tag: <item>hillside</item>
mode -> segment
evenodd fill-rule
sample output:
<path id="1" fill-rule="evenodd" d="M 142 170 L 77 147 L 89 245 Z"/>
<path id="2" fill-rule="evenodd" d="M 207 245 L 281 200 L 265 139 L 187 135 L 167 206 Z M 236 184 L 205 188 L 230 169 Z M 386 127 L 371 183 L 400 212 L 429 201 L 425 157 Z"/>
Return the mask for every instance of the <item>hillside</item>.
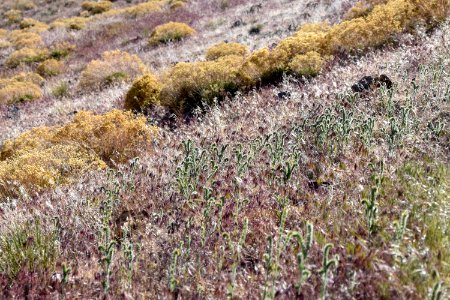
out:
<path id="1" fill-rule="evenodd" d="M 450 101 L 450 4 L 448 0 L 379 0 L 345 1 L 269 0 L 103 1 L 19 0 L 0 4 L 0 143 L 0 298 L 61 299 L 226 299 L 447 299 L 450 291 L 449 105 Z"/>

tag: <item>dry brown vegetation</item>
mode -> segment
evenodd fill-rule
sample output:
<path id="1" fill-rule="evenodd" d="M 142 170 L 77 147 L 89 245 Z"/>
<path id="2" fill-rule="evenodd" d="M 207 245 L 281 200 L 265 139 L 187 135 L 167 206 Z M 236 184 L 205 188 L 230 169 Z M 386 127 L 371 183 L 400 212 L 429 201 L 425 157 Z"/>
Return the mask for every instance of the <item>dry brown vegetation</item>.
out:
<path id="1" fill-rule="evenodd" d="M 243 299 L 447 299 L 450 291 L 449 173 L 450 33 L 448 0 L 277 1 L 207 0 L 172 1 L 91 1 L 5 0 L 0 7 L 0 85 L 0 298 L 62 299 Z M 358 94 L 352 86 L 366 75 L 378 78 Z M 181 37 L 178 28 L 194 35 Z"/>

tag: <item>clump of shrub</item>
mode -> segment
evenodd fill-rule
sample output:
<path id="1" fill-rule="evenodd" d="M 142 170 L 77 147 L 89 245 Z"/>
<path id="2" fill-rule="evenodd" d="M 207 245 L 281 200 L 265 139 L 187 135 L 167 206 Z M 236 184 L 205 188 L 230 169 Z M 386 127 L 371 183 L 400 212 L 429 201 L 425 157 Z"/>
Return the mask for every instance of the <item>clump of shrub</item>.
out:
<path id="1" fill-rule="evenodd" d="M 229 93 L 235 92 L 241 85 L 238 71 L 244 60 L 242 56 L 226 56 L 213 61 L 190 63 L 179 63 L 172 68 L 163 78 L 163 85 L 160 100 L 162 105 L 169 107 L 179 112 L 184 112 L 189 111 L 198 106 L 202 106 L 203 102 L 209 105 L 212 104 L 215 99 L 220 100 L 224 98 Z"/>
<path id="2" fill-rule="evenodd" d="M 40 85 L 43 81 L 43 78 L 38 75 L 34 73 L 21 73 L 11 78 L 6 78 L 0 79 L 0 104 L 12 104 L 17 102 L 30 101 L 35 100 L 41 98 L 43 94 Z"/>
<path id="3" fill-rule="evenodd" d="M 114 110 L 103 115 L 95 115 L 91 112 L 80 112 L 76 114 L 73 121 L 63 126 L 43 127 L 35 128 L 20 135 L 16 138 L 5 141 L 0 151 L 0 194 L 14 193 L 14 183 L 32 190 L 39 190 L 68 182 L 72 179 L 89 170 L 95 170 L 106 166 L 124 162 L 136 156 L 142 151 L 148 149 L 157 132 L 157 127 L 147 126 L 145 117 L 136 117 L 130 112 L 125 112 L 118 110 Z"/>
<path id="4" fill-rule="evenodd" d="M 153 46 L 164 43 L 173 42 L 179 41 L 194 34 L 195 30 L 188 25 L 183 23 L 173 22 L 168 22 L 170 23 L 163 24 L 156 27 L 151 34 L 149 44 Z"/>
<path id="5" fill-rule="evenodd" d="M 8 39 L 8 31 L 4 29 L 0 29 L 0 49 L 7 48 L 11 46 L 12 45 L 10 41 Z"/>
<path id="6" fill-rule="evenodd" d="M 31 0 L 17 0 L 15 4 L 15 8 L 21 10 L 30 10 L 35 8 L 36 7 L 35 3 Z"/>
<path id="7" fill-rule="evenodd" d="M 63 70 L 64 66 L 64 63 L 55 59 L 47 59 L 41 63 L 37 66 L 36 70 L 38 74 L 44 77 L 49 77 L 61 74 Z"/>
<path id="8" fill-rule="evenodd" d="M 74 50 L 76 46 L 68 42 L 61 42 L 55 44 L 50 47 L 49 52 L 49 57 L 59 60 L 65 58 Z"/>
<path id="9" fill-rule="evenodd" d="M 41 33 L 49 29 L 49 26 L 46 24 L 37 20 L 30 18 L 24 18 L 20 23 L 20 27 L 21 29 L 25 29 L 31 32 Z"/>
<path id="10" fill-rule="evenodd" d="M 160 101 L 160 94 L 162 86 L 156 77 L 152 74 L 148 73 L 134 82 L 132 86 L 126 94 L 124 108 L 130 110 L 141 111 L 148 107 L 154 105 L 158 105 Z"/>
<path id="11" fill-rule="evenodd" d="M 84 29 L 89 19 L 84 17 L 71 17 L 69 18 L 64 18 L 58 19 L 51 23 L 50 26 L 51 29 L 56 28 L 64 28 L 70 30 L 80 30 Z"/>
<path id="12" fill-rule="evenodd" d="M 8 22 L 8 23 L 12 24 L 13 23 L 17 23 L 21 21 L 23 17 L 22 18 L 22 13 L 20 10 L 12 9 L 10 10 L 5 12 L 4 15 L 4 16 Z"/>
<path id="13" fill-rule="evenodd" d="M 206 54 L 206 60 L 215 60 L 221 57 L 232 55 L 236 55 L 244 57 L 244 56 L 248 54 L 248 47 L 239 43 L 228 43 L 224 42 L 215 45 L 207 49 Z"/>
<path id="14" fill-rule="evenodd" d="M 177 0 L 170 0 L 169 3 L 170 9 L 174 10 L 180 8 L 184 7 L 186 4 L 186 2 L 185 1 Z"/>
<path id="15" fill-rule="evenodd" d="M 98 14 L 103 13 L 111 9 L 112 5 L 113 4 L 109 1 L 84 1 L 81 6 L 83 10 L 87 11 L 91 14 Z"/>
<path id="16" fill-rule="evenodd" d="M 131 6 L 117 9 L 112 9 L 98 16 L 104 18 L 115 16 L 119 16 L 119 15 L 127 17 L 138 17 L 143 16 L 147 14 L 156 12 L 161 10 L 162 7 L 165 3 L 165 1 L 148 1 L 150 2 L 145 2 Z"/>
<path id="17" fill-rule="evenodd" d="M 13 45 L 16 49 L 27 48 L 35 48 L 42 47 L 44 43 L 40 35 L 36 33 L 32 32 L 28 32 L 21 30 L 13 30 L 9 35 L 9 39 Z"/>
<path id="18" fill-rule="evenodd" d="M 23 63 L 28 64 L 35 62 L 39 62 L 44 60 L 47 58 L 48 54 L 48 50 L 44 49 L 38 49 L 30 48 L 26 47 L 15 51 L 10 54 L 5 63 L 7 67 L 13 68 L 18 66 Z"/>
<path id="19" fill-rule="evenodd" d="M 6 274 L 11 279 L 15 277 L 21 269 L 25 268 L 31 272 L 42 270 L 51 270 L 54 266 L 60 252 L 57 230 L 39 218 L 29 220 L 16 220 L 4 225 L 0 231 L 0 273 Z"/>
<path id="20" fill-rule="evenodd" d="M 81 74 L 80 78 L 79 87 L 82 89 L 99 89 L 118 82 L 131 82 L 135 78 L 142 75 L 147 72 L 147 69 L 141 60 L 137 55 L 131 55 L 125 51 L 116 50 L 104 52 L 99 60 L 94 60 L 89 63 Z"/>
<path id="21" fill-rule="evenodd" d="M 295 74 L 299 76 L 314 76 L 320 73 L 321 70 L 325 61 L 320 54 L 314 51 L 310 51 L 305 54 L 300 54 L 294 57 L 289 66 L 291 71 Z"/>

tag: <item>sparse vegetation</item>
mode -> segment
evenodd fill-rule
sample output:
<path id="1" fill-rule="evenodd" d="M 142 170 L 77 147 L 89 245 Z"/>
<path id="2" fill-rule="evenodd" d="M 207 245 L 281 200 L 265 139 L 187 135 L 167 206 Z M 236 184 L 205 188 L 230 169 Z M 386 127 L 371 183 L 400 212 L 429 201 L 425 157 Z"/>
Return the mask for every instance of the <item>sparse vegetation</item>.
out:
<path id="1" fill-rule="evenodd" d="M 449 125 L 450 79 L 449 0 L 276 1 L 208 0 L 184 1 L 69 1 L 1 1 L 0 15 L 16 8 L 20 13 L 16 21 L 0 20 L 0 262 L 0 298 L 76 298 L 279 299 L 447 299 L 450 291 L 449 190 Z M 176 34 L 149 45 L 152 31 L 173 23 L 194 25 L 196 36 L 178 43 Z"/>

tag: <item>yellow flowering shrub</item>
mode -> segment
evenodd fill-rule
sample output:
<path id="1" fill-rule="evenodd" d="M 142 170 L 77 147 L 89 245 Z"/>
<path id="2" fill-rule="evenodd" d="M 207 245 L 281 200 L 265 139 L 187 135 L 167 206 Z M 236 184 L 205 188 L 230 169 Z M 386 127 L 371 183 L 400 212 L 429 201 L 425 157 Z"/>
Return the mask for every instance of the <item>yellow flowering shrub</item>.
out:
<path id="1" fill-rule="evenodd" d="M 63 72 L 64 64 L 64 63 L 55 59 L 47 59 L 41 63 L 37 66 L 36 70 L 38 74 L 44 77 L 49 77 L 61 74 Z"/>
<path id="2" fill-rule="evenodd" d="M 36 33 L 32 32 L 28 32 L 21 30 L 15 30 L 10 33 L 9 38 L 9 39 L 13 45 L 16 49 L 27 48 L 35 48 L 42 47 L 44 44 L 42 39 L 40 35 Z"/>
<path id="3" fill-rule="evenodd" d="M 149 42 L 150 45 L 157 45 L 162 43 L 175 42 L 181 40 L 194 34 L 195 30 L 188 25 L 183 23 L 173 22 L 168 22 L 170 23 L 163 24 L 156 27 L 151 34 Z"/>
<path id="4" fill-rule="evenodd" d="M 312 51 L 305 54 L 300 54 L 294 57 L 294 58 L 289 65 L 290 70 L 295 74 L 301 76 L 301 75 L 310 76 L 314 76 L 320 73 L 321 70 L 325 61 L 320 54 L 314 51 Z"/>
<path id="5" fill-rule="evenodd" d="M 12 45 L 8 38 L 9 33 L 8 30 L 2 29 L 0 27 L 0 49 L 7 48 L 11 46 Z"/>
<path id="6" fill-rule="evenodd" d="M 30 10 L 35 8 L 36 7 L 35 3 L 31 0 L 16 0 L 15 7 L 16 9 L 23 10 Z"/>
<path id="7" fill-rule="evenodd" d="M 81 17 L 72 17 L 68 18 L 61 18 L 54 21 L 50 24 L 50 29 L 57 28 L 63 28 L 73 30 L 80 30 L 84 29 L 86 25 L 89 20 L 89 18 Z"/>
<path id="8" fill-rule="evenodd" d="M 84 1 L 81 6 L 83 10 L 87 11 L 91 14 L 98 14 L 103 13 L 111 9 L 112 5 L 113 4 L 109 1 Z"/>
<path id="9" fill-rule="evenodd" d="M 179 63 L 172 68 L 164 77 L 160 100 L 162 105 L 169 107 L 179 112 L 188 111 L 198 106 L 201 106 L 203 101 L 207 104 L 211 104 L 216 97 L 219 100 L 223 99 L 229 92 L 235 92 L 241 85 L 238 73 L 239 69 L 243 62 L 244 58 L 240 56 L 226 56 L 214 61 L 199 62 L 191 63 Z"/>
<path id="10" fill-rule="evenodd" d="M 12 78 L 0 78 L 0 104 L 11 104 L 16 102 L 27 101 L 38 99 L 42 97 L 42 91 L 40 87 L 44 79 L 38 75 L 34 73 L 20 73 Z"/>
<path id="11" fill-rule="evenodd" d="M 4 161 L 0 161 L 0 195 L 14 195 L 14 189 L 16 184 L 24 187 L 28 190 L 37 191 L 43 188 L 51 188 L 58 184 L 63 184 L 89 170 L 94 170 L 103 168 L 107 165 L 99 159 L 96 154 L 85 149 L 76 144 L 72 145 L 69 144 L 65 145 L 56 144 L 43 149 L 31 149 L 16 152 L 14 157 Z"/>
<path id="12" fill-rule="evenodd" d="M 49 26 L 46 24 L 37 20 L 30 18 L 24 18 L 20 23 L 20 27 L 21 29 L 25 29 L 30 32 L 42 33 L 43 32 L 49 29 Z"/>
<path id="13" fill-rule="evenodd" d="M 61 59 L 66 57 L 77 47 L 69 42 L 63 41 L 50 46 L 49 52 L 49 56 L 55 59 Z"/>
<path id="14" fill-rule="evenodd" d="M 161 85 L 157 78 L 152 74 L 148 73 L 142 77 L 135 80 L 132 86 L 127 93 L 125 99 L 124 108 L 126 109 L 140 111 L 144 110 L 144 109 L 153 105 L 157 105 L 160 103 L 160 99 Z"/>
<path id="15" fill-rule="evenodd" d="M 113 9 L 107 11 L 98 16 L 100 18 L 106 18 L 114 16 L 136 17 L 140 17 L 155 12 L 160 11 L 165 3 L 165 1 L 157 1 L 153 0 L 153 1 L 144 2 L 139 4 L 133 5 L 128 7 Z"/>
<path id="16" fill-rule="evenodd" d="M 439 23 L 444 21 L 449 16 L 450 12 L 450 0 L 411 0 L 415 6 L 416 12 L 420 19 L 432 26 L 434 26 Z"/>
<path id="17" fill-rule="evenodd" d="M 4 15 L 4 16 L 9 23 L 17 23 L 21 21 L 22 19 L 22 13 L 20 10 L 12 9 L 10 10 L 5 12 Z"/>
<path id="18" fill-rule="evenodd" d="M 86 171 L 100 168 L 117 163 L 121 163 L 139 155 L 140 151 L 149 150 L 152 142 L 158 131 L 155 126 L 147 126 L 145 117 L 136 117 L 130 112 L 125 112 L 118 110 L 114 110 L 102 115 L 96 115 L 91 112 L 81 112 L 76 114 L 73 121 L 63 126 L 43 127 L 36 128 L 22 134 L 16 138 L 5 141 L 0 151 L 0 194 L 11 186 L 8 182 L 17 181 L 21 185 L 36 189 L 52 187 L 57 184 L 64 183 Z"/>
<path id="19" fill-rule="evenodd" d="M 131 82 L 137 77 L 142 75 L 147 72 L 147 69 L 141 60 L 137 55 L 131 55 L 125 51 L 116 50 L 104 52 L 99 60 L 94 60 L 89 63 L 81 74 L 80 78 L 79 87 L 82 89 L 98 89 L 119 82 Z"/>
<path id="20" fill-rule="evenodd" d="M 173 0 L 169 1 L 169 3 L 170 9 L 174 10 L 185 6 L 186 4 L 186 2 L 185 1 L 177 0 Z"/>
<path id="21" fill-rule="evenodd" d="M 10 55 L 5 62 L 6 66 L 13 68 L 16 67 L 22 63 L 26 63 L 26 64 L 35 62 L 39 62 L 44 60 L 47 58 L 48 54 L 48 50 L 46 49 L 23 48 L 22 48 L 11 53 Z"/>
<path id="22" fill-rule="evenodd" d="M 244 56 L 248 54 L 248 47 L 239 43 L 227 43 L 223 42 L 215 45 L 207 49 L 206 54 L 206 60 L 215 60 L 219 58 L 224 56 L 233 55 Z"/>
<path id="23" fill-rule="evenodd" d="M 365 17 L 371 12 L 375 5 L 384 4 L 389 0 L 361 0 L 356 3 L 353 7 L 348 10 L 344 18 L 347 20 L 349 20 L 361 17 Z"/>
<path id="24" fill-rule="evenodd" d="M 260 81 L 270 77 L 273 69 L 271 59 L 271 54 L 268 48 L 263 48 L 253 52 L 248 56 L 240 67 L 238 73 L 238 75 L 243 86 L 253 86 L 259 83 Z"/>

